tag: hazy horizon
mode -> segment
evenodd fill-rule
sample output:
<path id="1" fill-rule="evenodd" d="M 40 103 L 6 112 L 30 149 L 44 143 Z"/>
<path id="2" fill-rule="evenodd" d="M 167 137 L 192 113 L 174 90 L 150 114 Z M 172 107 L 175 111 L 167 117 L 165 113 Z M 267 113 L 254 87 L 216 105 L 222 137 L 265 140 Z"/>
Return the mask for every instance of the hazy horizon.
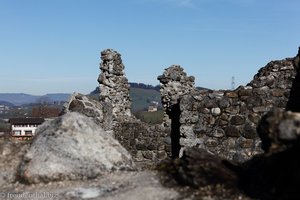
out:
<path id="1" fill-rule="evenodd" d="M 154 85 L 159 84 L 156 77 L 163 73 L 164 69 L 174 64 L 180 64 L 189 75 L 195 76 L 197 86 L 214 89 L 231 89 L 231 76 L 235 77 L 236 87 L 250 82 L 259 69 L 272 60 L 282 59 L 296 55 L 300 44 L 300 32 L 298 12 L 300 8 L 300 2 L 296 0 L 283 1 L 275 0 L 159 0 L 115 0 L 107 1 L 91 0 L 87 1 L 81 0 L 72 1 L 68 0 L 37 1 L 33 0 L 0 0 L 0 22 L 1 26 L 0 39 L 0 67 L 1 71 L 0 88 L 0 93 L 24 93 L 38 95 L 49 93 L 69 93 L 78 92 L 86 94 L 93 90 L 98 85 L 97 80 L 99 74 L 100 52 L 105 49 L 112 48 L 120 53 L 125 67 L 125 72 L 129 82 L 137 82 Z"/>

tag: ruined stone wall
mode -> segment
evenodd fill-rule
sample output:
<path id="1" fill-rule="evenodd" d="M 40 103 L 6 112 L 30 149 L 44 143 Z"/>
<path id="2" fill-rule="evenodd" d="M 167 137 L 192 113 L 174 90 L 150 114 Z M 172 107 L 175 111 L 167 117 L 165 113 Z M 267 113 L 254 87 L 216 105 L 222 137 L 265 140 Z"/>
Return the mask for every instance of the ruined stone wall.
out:
<path id="1" fill-rule="evenodd" d="M 160 125 L 153 125 L 151 126 L 145 123 L 141 122 L 137 120 L 132 120 L 134 121 L 120 123 L 114 128 L 115 132 L 115 136 L 118 141 L 130 152 L 134 160 L 138 162 L 143 161 L 143 162 L 147 161 L 151 164 L 154 164 L 168 157 L 170 157 L 171 145 L 170 141 L 166 139 L 168 135 L 169 131 L 164 127 Z"/>
<path id="2" fill-rule="evenodd" d="M 158 79 L 160 82 L 160 88 L 162 104 L 164 109 L 164 121 L 163 125 L 171 130 L 169 134 L 169 137 L 171 141 L 171 156 L 174 158 L 178 157 L 180 152 L 180 148 L 182 141 L 180 143 L 180 117 L 181 113 L 180 106 L 180 99 L 185 95 L 191 93 L 195 89 L 194 84 L 194 76 L 187 76 L 182 67 L 178 65 L 172 65 L 164 71 L 163 75 L 159 76 Z M 181 140 L 185 140 L 185 138 L 181 138 Z"/>
<path id="3" fill-rule="evenodd" d="M 112 107 L 113 116 L 117 118 L 125 118 L 131 116 L 131 103 L 129 95 L 129 84 L 124 72 L 124 66 L 122 62 L 121 55 L 117 52 L 111 49 L 107 49 L 101 52 L 101 58 L 102 62 L 100 64 L 100 68 L 101 72 L 98 79 L 100 91 L 100 101 L 107 102 L 111 103 Z"/>
<path id="4" fill-rule="evenodd" d="M 299 75 L 299 61 L 300 53 L 294 58 L 271 62 L 259 70 L 252 81 L 246 86 L 241 86 L 234 90 L 219 91 L 205 90 L 197 90 L 194 86 L 194 77 L 188 76 L 180 66 L 174 65 L 166 69 L 162 76 L 157 77 L 161 84 L 162 101 L 165 111 L 165 123 L 161 125 L 151 126 L 140 121 L 131 115 L 130 109 L 129 86 L 124 71 L 120 53 L 109 49 L 101 52 L 102 63 L 100 65 L 101 73 L 98 80 L 100 84 L 100 103 L 83 95 L 76 94 L 67 105 L 66 111 L 76 111 L 92 118 L 112 134 L 131 154 L 135 161 L 148 161 L 154 163 L 160 161 L 168 156 L 179 157 L 185 148 L 193 146 L 202 148 L 231 160 L 240 162 L 248 159 L 254 155 L 262 152 L 261 143 L 256 131 L 257 124 L 263 115 L 274 107 L 287 110 L 298 111 L 300 98 L 299 91 L 300 80 Z"/>
<path id="5" fill-rule="evenodd" d="M 180 130 L 181 138 L 180 140 L 181 150 L 188 146 L 197 146 L 208 150 L 229 159 L 239 162 L 246 160 L 254 155 L 262 152 L 261 145 L 261 141 L 257 134 L 256 128 L 261 116 L 274 107 L 285 109 L 289 98 L 293 83 L 297 73 L 297 66 L 294 61 L 299 57 L 292 59 L 287 59 L 279 61 L 273 61 L 261 68 L 252 81 L 246 86 L 241 86 L 232 91 L 195 91 L 181 98 L 180 103 L 181 116 L 180 117 Z"/>
<path id="6" fill-rule="evenodd" d="M 102 61 L 100 65 L 101 72 L 98 79 L 100 91 L 100 95 L 99 101 L 103 104 L 111 105 L 112 109 L 106 112 L 112 112 L 113 120 L 111 120 L 113 133 L 114 137 L 130 152 L 136 162 L 142 161 L 149 161 L 149 163 L 155 163 L 167 157 L 169 153 L 170 145 L 165 139 L 166 135 L 166 129 L 162 126 L 151 126 L 142 122 L 134 117 L 131 113 L 131 102 L 129 94 L 130 86 L 124 72 L 125 67 L 122 62 L 120 54 L 112 49 L 108 49 L 101 52 L 101 57 Z"/>
<path id="7" fill-rule="evenodd" d="M 172 111 L 172 107 L 179 103 L 180 98 L 184 95 L 189 93 L 193 90 L 195 89 L 194 86 L 194 82 L 195 78 L 193 76 L 189 76 L 185 73 L 183 68 L 179 65 L 172 65 L 164 71 L 163 75 L 157 77 L 160 82 L 160 88 L 162 104 L 167 114 L 168 114 L 168 112 Z"/>

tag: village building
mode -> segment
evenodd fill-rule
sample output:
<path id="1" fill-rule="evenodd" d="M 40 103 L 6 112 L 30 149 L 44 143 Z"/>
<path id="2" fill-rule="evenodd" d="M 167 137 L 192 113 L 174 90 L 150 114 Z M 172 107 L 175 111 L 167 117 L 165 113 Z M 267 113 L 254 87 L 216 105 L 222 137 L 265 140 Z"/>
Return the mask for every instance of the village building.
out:
<path id="1" fill-rule="evenodd" d="M 152 101 L 150 105 L 148 107 L 148 112 L 154 112 L 158 111 L 158 107 L 159 103 L 156 101 Z"/>
<path id="2" fill-rule="evenodd" d="M 12 118 L 8 120 L 11 125 L 11 135 L 14 137 L 31 137 L 35 135 L 35 132 L 38 126 L 42 124 L 45 120 L 42 118 Z"/>
<path id="3" fill-rule="evenodd" d="M 157 106 L 150 105 L 148 108 L 148 112 L 154 112 L 158 110 Z"/>

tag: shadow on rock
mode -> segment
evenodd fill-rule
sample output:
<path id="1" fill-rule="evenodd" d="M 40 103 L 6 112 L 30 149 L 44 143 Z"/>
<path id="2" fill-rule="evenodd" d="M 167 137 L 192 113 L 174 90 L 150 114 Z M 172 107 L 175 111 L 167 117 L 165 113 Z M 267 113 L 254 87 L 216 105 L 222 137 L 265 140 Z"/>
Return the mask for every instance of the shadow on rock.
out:
<path id="1" fill-rule="evenodd" d="M 170 186 L 180 185 L 189 186 L 200 192 L 205 193 L 204 188 L 214 188 L 213 192 L 217 199 L 227 198 L 232 199 L 261 199 L 265 200 L 278 199 L 300 199 L 300 193 L 298 188 L 300 184 L 300 157 L 299 159 L 300 147 L 299 139 L 300 131 L 300 113 L 285 112 L 280 110 L 275 109 L 263 117 L 257 129 L 262 140 L 264 149 L 266 153 L 262 155 L 254 157 L 250 160 L 242 164 L 237 165 L 234 163 L 209 153 L 205 150 L 194 147 L 187 148 L 182 158 L 172 160 L 168 160 L 160 164 L 158 168 L 162 173 L 162 182 Z"/>
<path id="2" fill-rule="evenodd" d="M 243 173 L 239 174 L 239 181 L 240 179 L 239 187 L 246 192 L 245 193 L 251 197 L 262 199 L 299 199 L 300 197 L 299 187 L 300 183 L 300 163 L 299 159 L 300 147 L 298 143 L 296 146 L 290 149 L 286 150 L 282 152 L 276 153 L 269 156 L 263 156 L 256 158 L 254 158 L 247 162 L 243 164 L 245 168 Z"/>

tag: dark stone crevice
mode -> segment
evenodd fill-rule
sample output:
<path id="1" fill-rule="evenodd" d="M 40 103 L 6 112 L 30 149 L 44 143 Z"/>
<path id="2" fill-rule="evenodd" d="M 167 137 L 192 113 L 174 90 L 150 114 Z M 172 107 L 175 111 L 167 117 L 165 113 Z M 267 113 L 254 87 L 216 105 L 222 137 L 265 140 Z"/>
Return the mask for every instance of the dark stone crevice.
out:
<path id="1" fill-rule="evenodd" d="M 167 113 L 168 114 L 170 119 L 171 119 L 171 136 L 170 134 L 171 140 L 171 157 L 174 158 L 178 158 L 181 146 L 180 145 L 180 113 L 181 115 L 180 106 L 178 102 L 177 104 L 173 105 L 171 109 L 172 110 Z"/>

